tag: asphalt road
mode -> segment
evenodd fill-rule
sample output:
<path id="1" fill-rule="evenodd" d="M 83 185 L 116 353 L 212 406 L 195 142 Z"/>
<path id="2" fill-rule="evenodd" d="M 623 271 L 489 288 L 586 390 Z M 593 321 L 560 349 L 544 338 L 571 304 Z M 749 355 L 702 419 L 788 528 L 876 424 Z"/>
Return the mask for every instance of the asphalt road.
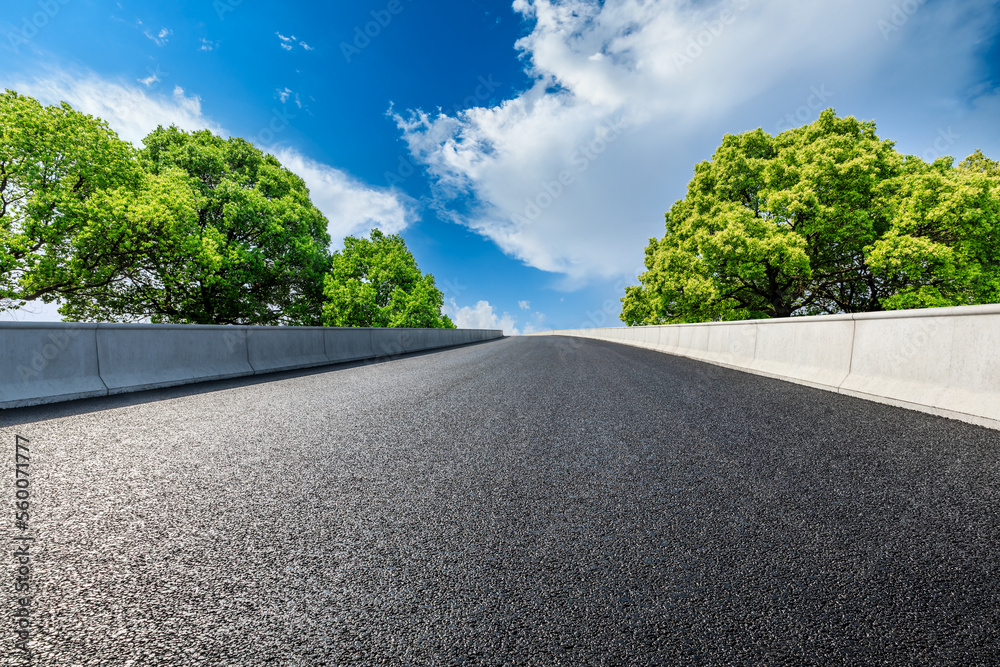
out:
<path id="1" fill-rule="evenodd" d="M 31 534 L 31 665 L 357 665 L 998 664 L 1000 658 L 1000 432 L 611 343 L 542 337 L 514 339 L 255 383 L 235 381 L 0 414 L 6 508 L 13 504 L 15 434 L 30 438 L 31 517 L 26 534 L 3 521 L 8 554 L 16 535 Z M 1 581 L 3 664 L 27 664 L 13 647 L 15 562 L 6 557 Z"/>

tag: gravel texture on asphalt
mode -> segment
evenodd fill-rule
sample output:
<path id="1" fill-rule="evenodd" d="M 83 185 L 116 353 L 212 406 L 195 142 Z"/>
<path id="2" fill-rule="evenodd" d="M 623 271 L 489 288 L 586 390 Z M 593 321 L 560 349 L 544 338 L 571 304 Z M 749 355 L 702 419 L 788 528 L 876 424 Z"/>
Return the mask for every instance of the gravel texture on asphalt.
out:
<path id="1" fill-rule="evenodd" d="M 15 433 L 31 439 L 32 624 L 33 665 L 372 665 L 997 664 L 1000 659 L 1000 432 L 613 343 L 554 337 L 521 337 L 394 360 L 283 376 L 268 382 L 235 381 L 0 414 L 6 508 L 12 506 Z M 1 632 L 4 664 L 24 664 L 13 648 L 14 562 L 5 557 Z M 3 522 L 8 538 L 16 534 L 11 517 Z"/>

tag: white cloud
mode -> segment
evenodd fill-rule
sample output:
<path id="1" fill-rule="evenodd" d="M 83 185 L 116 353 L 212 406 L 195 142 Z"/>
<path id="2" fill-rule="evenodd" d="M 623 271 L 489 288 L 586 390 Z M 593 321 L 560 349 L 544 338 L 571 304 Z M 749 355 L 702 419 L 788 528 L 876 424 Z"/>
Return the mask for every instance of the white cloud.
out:
<path id="1" fill-rule="evenodd" d="M 505 335 L 520 335 L 520 331 L 516 326 L 516 319 L 504 311 L 503 316 L 498 316 L 488 301 L 481 300 L 474 306 L 458 306 L 453 298 L 449 302 L 445 302 L 442 312 L 450 317 L 459 329 L 502 329 Z"/>
<path id="2" fill-rule="evenodd" d="M 201 45 L 199 48 L 200 51 L 212 51 L 218 44 L 206 38 L 200 38 Z"/>
<path id="3" fill-rule="evenodd" d="M 159 46 L 163 46 L 169 41 L 169 37 L 173 34 L 173 31 L 167 28 L 163 28 L 155 35 L 148 31 L 144 31 L 145 36 L 151 40 Z"/>
<path id="4" fill-rule="evenodd" d="M 518 302 L 519 307 L 524 310 L 529 310 L 530 308 L 530 302 L 525 300 L 522 300 Z"/>
<path id="5" fill-rule="evenodd" d="M 5 81 L 4 85 L 51 105 L 66 101 L 80 111 L 106 120 L 120 137 L 140 146 L 142 139 L 159 125 L 168 126 L 172 124 L 189 131 L 207 129 L 219 134 L 226 134 L 221 127 L 202 113 L 200 96 L 186 94 L 183 88 L 176 85 L 170 95 L 145 90 L 134 85 L 103 79 L 93 73 L 56 71 L 46 78 L 27 81 Z"/>
<path id="6" fill-rule="evenodd" d="M 526 322 L 523 328 L 523 334 L 529 334 L 550 329 L 552 328 L 544 326 L 545 315 L 541 313 L 535 313 L 533 320 Z"/>
<path id="7" fill-rule="evenodd" d="M 515 0 L 512 7 L 535 25 L 517 45 L 535 82 L 528 90 L 494 107 L 469 109 L 452 116 L 415 111 L 394 116 L 411 152 L 433 176 L 440 209 L 469 211 L 451 218 L 493 240 L 505 252 L 536 268 L 564 274 L 570 287 L 593 279 L 636 275 L 648 237 L 662 235 L 664 211 L 683 193 L 696 162 L 708 158 L 726 132 L 742 132 L 760 126 L 773 133 L 783 117 L 806 106 L 813 86 L 826 85 L 835 95 L 823 106 L 806 107 L 806 116 L 795 124 L 812 121 L 823 107 L 836 106 L 841 114 L 878 118 L 882 135 L 898 139 L 884 127 L 885 117 L 909 131 L 915 119 L 937 126 L 930 108 L 959 99 L 982 74 L 977 54 L 998 16 L 997 4 L 988 0 L 965 0 L 962 8 L 924 4 L 885 40 L 878 23 L 892 16 L 898 0 L 845 0 L 835 3 L 789 3 L 778 0 L 726 0 L 707 4 L 676 0 Z"/>
<path id="8" fill-rule="evenodd" d="M 405 229 L 415 217 L 407 199 L 402 195 L 392 191 L 376 189 L 359 182 L 343 171 L 312 160 L 289 148 L 270 150 L 286 168 L 303 178 L 309 190 L 312 202 L 322 211 L 329 221 L 328 228 L 334 247 L 341 247 L 344 236 L 366 234 L 376 227 L 389 234 L 397 233 Z"/>
<path id="9" fill-rule="evenodd" d="M 288 51 L 292 51 L 296 43 L 307 51 L 313 51 L 315 49 L 303 41 L 298 40 L 295 35 L 287 36 L 282 35 L 279 31 L 275 33 L 279 38 L 281 47 Z"/>
<path id="10" fill-rule="evenodd" d="M 543 330 L 545 315 L 541 313 L 534 313 L 529 321 L 525 322 L 522 328 L 518 326 L 518 319 L 506 312 L 499 316 L 495 309 L 488 301 L 480 300 L 473 306 L 459 306 L 454 299 L 448 299 L 444 305 L 441 311 L 450 317 L 459 329 L 502 329 L 505 335 L 518 335 L 532 333 Z M 518 306 L 525 308 L 526 301 L 521 301 Z"/>
<path id="11" fill-rule="evenodd" d="M 137 79 L 138 82 L 143 84 L 148 87 L 155 83 L 159 82 L 160 80 L 156 72 L 152 72 L 147 78 L 141 79 Z"/>

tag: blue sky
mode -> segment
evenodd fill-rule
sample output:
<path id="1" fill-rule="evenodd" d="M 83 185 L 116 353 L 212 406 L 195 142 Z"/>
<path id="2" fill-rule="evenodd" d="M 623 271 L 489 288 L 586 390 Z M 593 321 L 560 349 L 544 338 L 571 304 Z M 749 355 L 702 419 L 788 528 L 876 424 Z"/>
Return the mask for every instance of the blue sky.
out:
<path id="1" fill-rule="evenodd" d="M 760 127 L 773 133 L 814 120 L 823 108 L 877 122 L 879 133 L 907 154 L 963 158 L 977 148 L 1000 158 L 1000 3 L 981 0 L 841 0 L 835 3 L 752 0 L 693 2 L 686 0 L 532 0 L 435 3 L 407 0 L 267 4 L 254 0 L 209 0 L 151 3 L 87 0 L 12 1 L 0 17 L 0 86 L 101 116 L 124 138 L 137 144 L 160 123 L 249 138 L 307 181 L 313 200 L 328 217 L 335 249 L 346 234 L 365 234 L 372 226 L 403 235 L 423 271 L 433 273 L 446 296 L 446 311 L 463 327 L 502 327 L 509 333 L 618 324 L 623 286 L 636 282 L 648 238 L 663 234 L 663 213 L 683 194 L 696 162 L 709 158 L 723 136 Z M 58 319 L 52 308 L 35 305 L 5 319 Z"/>

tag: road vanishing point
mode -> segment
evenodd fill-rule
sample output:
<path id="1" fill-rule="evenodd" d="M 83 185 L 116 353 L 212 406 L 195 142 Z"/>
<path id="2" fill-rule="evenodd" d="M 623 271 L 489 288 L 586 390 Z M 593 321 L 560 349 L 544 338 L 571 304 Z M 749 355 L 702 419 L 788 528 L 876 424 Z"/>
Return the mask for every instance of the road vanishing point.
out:
<path id="1" fill-rule="evenodd" d="M 448 665 L 997 664 L 1000 659 L 1000 432 L 634 347 L 567 337 L 516 337 L 443 351 L 246 380 L 234 380 L 3 412 L 0 427 L 7 458 L 4 503 L 14 504 L 14 437 L 30 439 L 32 604 L 30 645 L 33 665 Z M 22 665 L 9 613 L 0 630 L 5 664 Z M 4 609 L 14 609 L 15 564 L 5 559 Z"/>

